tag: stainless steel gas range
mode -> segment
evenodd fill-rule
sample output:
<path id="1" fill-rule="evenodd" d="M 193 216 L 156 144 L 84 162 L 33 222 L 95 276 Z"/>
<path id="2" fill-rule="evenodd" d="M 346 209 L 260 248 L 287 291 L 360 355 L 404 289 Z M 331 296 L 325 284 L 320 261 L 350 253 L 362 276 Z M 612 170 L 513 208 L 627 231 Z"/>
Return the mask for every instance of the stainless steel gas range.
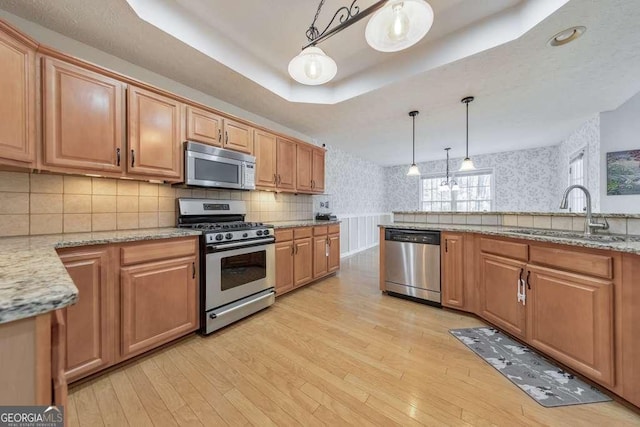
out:
<path id="1" fill-rule="evenodd" d="M 275 240 L 273 227 L 255 222 L 245 222 L 246 209 L 244 201 L 230 200 L 196 199 L 179 198 L 178 203 L 178 227 L 202 230 L 201 245 L 201 279 L 201 332 L 207 334 L 272 305 L 275 300 Z"/>

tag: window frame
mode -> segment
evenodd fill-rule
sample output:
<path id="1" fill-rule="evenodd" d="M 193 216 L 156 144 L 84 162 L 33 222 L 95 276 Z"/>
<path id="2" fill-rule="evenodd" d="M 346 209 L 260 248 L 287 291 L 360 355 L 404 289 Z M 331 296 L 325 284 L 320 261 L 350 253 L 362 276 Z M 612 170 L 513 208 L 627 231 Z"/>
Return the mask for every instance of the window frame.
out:
<path id="1" fill-rule="evenodd" d="M 455 192 L 448 192 L 452 195 L 449 199 L 451 206 L 451 210 L 447 211 L 426 211 L 429 212 L 449 212 L 453 213 L 457 212 L 468 213 L 474 213 L 491 212 L 495 210 L 496 189 L 495 170 L 494 168 L 483 168 L 470 171 L 450 173 L 449 178 L 457 180 L 457 178 L 465 176 L 484 175 L 489 175 L 490 179 L 490 209 L 487 211 L 461 211 L 457 209 L 457 205 L 458 201 Z M 434 173 L 432 174 L 426 174 L 421 176 L 419 182 L 419 205 L 421 211 L 425 211 L 424 206 L 424 186 L 423 181 L 427 179 L 436 179 L 441 181 L 446 179 L 446 173 Z M 425 201 L 428 203 L 432 201 Z"/>
<path id="2" fill-rule="evenodd" d="M 584 145 L 570 154 L 568 157 L 567 170 L 567 178 L 568 186 L 575 184 L 572 179 L 572 166 L 575 161 L 580 158 L 582 159 L 582 173 L 581 182 L 576 184 L 587 187 L 586 178 L 587 180 L 588 156 L 588 146 Z M 569 196 L 569 212 L 574 213 L 584 213 L 586 209 L 586 196 L 581 192 L 574 192 Z M 579 199 L 583 200 L 583 210 L 574 210 L 573 207 L 575 199 Z"/>

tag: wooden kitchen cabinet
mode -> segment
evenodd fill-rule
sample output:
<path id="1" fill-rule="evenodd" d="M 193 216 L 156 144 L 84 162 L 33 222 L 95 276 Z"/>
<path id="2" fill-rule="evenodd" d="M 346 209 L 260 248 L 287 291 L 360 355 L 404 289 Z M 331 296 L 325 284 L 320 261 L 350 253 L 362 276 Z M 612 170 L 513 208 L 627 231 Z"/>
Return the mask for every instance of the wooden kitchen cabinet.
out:
<path id="1" fill-rule="evenodd" d="M 296 151 L 297 162 L 296 169 L 296 187 L 298 192 L 312 193 L 312 183 L 313 151 L 312 147 L 307 145 L 297 144 Z"/>
<path id="2" fill-rule="evenodd" d="M 36 77 L 35 56 L 36 42 L 18 32 L 0 20 L 0 92 L 2 99 L 0 108 L 0 163 L 20 167 L 32 167 L 35 161 L 36 127 Z"/>
<path id="3" fill-rule="evenodd" d="M 176 182 L 181 181 L 183 150 L 182 143 L 184 139 L 182 121 L 184 107 L 181 103 L 171 98 L 133 86 L 129 86 L 128 93 L 128 132 L 127 175 L 140 175 L 147 179 L 156 179 Z"/>
<path id="4" fill-rule="evenodd" d="M 531 344 L 555 359 L 579 372 L 608 385 L 614 385 L 614 372 L 613 307 L 614 287 L 611 281 L 599 279 L 553 269 L 528 265 L 527 272 L 530 276 L 528 280 L 527 299 L 527 341 Z"/>
<path id="5" fill-rule="evenodd" d="M 464 279 L 465 268 L 464 255 L 464 233 L 442 233 L 441 240 L 441 261 L 442 306 L 460 309 L 465 309 L 465 299 L 464 290 L 465 286 Z"/>
<path id="6" fill-rule="evenodd" d="M 337 232 L 333 233 L 330 225 L 329 229 L 328 242 L 329 246 L 328 267 L 328 273 L 334 272 L 340 269 L 340 244 L 339 225 L 336 225 Z"/>
<path id="7" fill-rule="evenodd" d="M 296 147 L 296 143 L 287 139 L 277 137 L 277 153 L 276 157 L 277 171 L 277 188 L 284 191 L 292 192 L 296 191 Z"/>
<path id="8" fill-rule="evenodd" d="M 276 260 L 275 264 L 276 272 L 276 282 L 275 286 L 276 294 L 280 295 L 294 289 L 294 243 L 291 241 L 276 242 L 275 247 L 275 256 Z"/>
<path id="9" fill-rule="evenodd" d="M 59 252 L 60 257 L 68 273 L 78 289 L 79 299 L 77 303 L 61 310 L 66 330 L 64 364 L 66 380 L 71 382 L 103 369 L 113 363 L 115 346 L 114 333 L 117 328 L 115 310 L 115 282 L 109 262 L 109 250 L 107 246 L 67 249 Z"/>
<path id="10" fill-rule="evenodd" d="M 222 140 L 223 118 L 218 115 L 208 111 L 191 106 L 186 106 L 186 139 L 192 141 L 198 142 L 217 147 L 222 147 Z"/>
<path id="11" fill-rule="evenodd" d="M 312 192 L 317 193 L 323 193 L 325 189 L 325 149 L 313 149 L 312 156 L 312 179 L 311 183 L 312 187 Z"/>
<path id="12" fill-rule="evenodd" d="M 313 258 L 312 237 L 306 237 L 304 238 L 296 239 L 294 242 L 294 288 L 305 284 L 309 282 L 313 279 Z"/>
<path id="13" fill-rule="evenodd" d="M 256 157 L 255 182 L 257 188 L 266 189 L 274 189 L 277 185 L 277 137 L 270 133 L 258 130 L 254 130 L 254 153 Z"/>
<path id="14" fill-rule="evenodd" d="M 328 238 L 325 232 L 325 235 L 318 236 L 314 236 L 313 241 L 313 278 L 317 278 L 326 275 L 328 271 Z"/>
<path id="15" fill-rule="evenodd" d="M 74 65 L 48 57 L 43 57 L 43 133 L 44 139 L 43 162 L 48 170 L 75 172 L 87 171 L 104 173 L 117 177 L 123 172 L 125 141 L 124 112 L 125 104 L 125 84 L 119 81 Z"/>
<path id="16" fill-rule="evenodd" d="M 249 154 L 253 154 L 254 149 L 253 136 L 253 128 L 243 123 L 225 118 L 223 124 L 224 130 L 223 143 L 223 147 L 229 149 Z"/>
<path id="17" fill-rule="evenodd" d="M 504 330 L 521 339 L 526 339 L 526 306 L 517 300 L 519 278 L 524 277 L 526 263 L 521 261 L 497 256 L 491 254 L 481 253 L 480 270 L 480 315 Z"/>

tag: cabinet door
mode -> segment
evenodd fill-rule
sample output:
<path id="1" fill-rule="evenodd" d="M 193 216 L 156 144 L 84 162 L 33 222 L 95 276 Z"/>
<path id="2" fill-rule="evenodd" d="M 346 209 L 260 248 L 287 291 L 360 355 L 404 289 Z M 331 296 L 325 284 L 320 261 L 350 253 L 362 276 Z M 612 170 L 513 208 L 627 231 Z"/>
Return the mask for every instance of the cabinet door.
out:
<path id="1" fill-rule="evenodd" d="M 224 119 L 224 148 L 246 153 L 251 154 L 253 153 L 253 129 L 249 126 L 242 123 L 227 119 Z"/>
<path id="2" fill-rule="evenodd" d="M 275 283 L 276 294 L 279 295 L 293 289 L 294 285 L 294 246 L 293 241 L 277 242 L 275 248 L 276 267 L 276 285 Z"/>
<path id="3" fill-rule="evenodd" d="M 313 258 L 312 239 L 311 237 L 294 240 L 294 287 L 300 286 L 307 283 L 312 280 L 313 269 L 312 268 Z"/>
<path id="4" fill-rule="evenodd" d="M 480 274 L 480 314 L 489 321 L 518 337 L 524 339 L 526 334 L 526 306 L 517 301 L 518 283 L 520 276 L 524 277 L 524 271 L 525 263 L 518 261 L 482 253 L 481 257 Z"/>
<path id="5" fill-rule="evenodd" d="M 223 118 L 213 113 L 190 106 L 186 106 L 186 136 L 187 140 L 200 142 L 206 144 L 218 147 L 222 147 L 222 138 Z"/>
<path id="6" fill-rule="evenodd" d="M 313 149 L 306 145 L 298 144 L 297 147 L 296 182 L 298 192 L 305 192 L 309 193 L 312 192 L 312 173 Z"/>
<path id="7" fill-rule="evenodd" d="M 36 104 L 35 51 L 35 45 L 19 41 L 20 36 L 11 29 L 6 27 L 0 21 L 0 92 L 2 99 L 0 103 L 0 159 L 7 160 L 7 164 L 28 166 L 35 161 Z"/>
<path id="8" fill-rule="evenodd" d="M 328 271 L 328 239 L 326 235 L 313 238 L 313 278 L 317 278 L 326 275 Z"/>
<path id="9" fill-rule="evenodd" d="M 276 158 L 277 176 L 277 187 L 280 189 L 294 191 L 296 190 L 296 145 L 294 142 L 281 138 L 277 138 L 277 154 Z"/>
<path id="10" fill-rule="evenodd" d="M 113 279 L 109 273 L 108 248 L 89 248 L 64 252 L 59 256 L 79 291 L 79 299 L 77 303 L 68 307 L 63 310 L 64 323 L 66 327 L 66 353 L 64 365 L 67 381 L 71 382 L 95 372 L 112 363 L 115 349 L 113 333 L 116 327 L 114 305 L 114 292 Z"/>
<path id="11" fill-rule="evenodd" d="M 125 359 L 134 355 L 172 340 L 196 329 L 198 325 L 197 263 L 195 257 L 185 257 L 121 268 L 121 357 Z"/>
<path id="12" fill-rule="evenodd" d="M 128 92 L 128 124 L 129 146 L 127 162 L 127 173 L 133 175 L 137 175 L 169 181 L 181 181 L 181 176 L 183 151 L 182 146 L 182 104 L 170 98 L 132 86 L 130 86 Z"/>
<path id="13" fill-rule="evenodd" d="M 442 305 L 455 308 L 464 308 L 464 235 L 455 233 L 443 233 L 441 245 L 442 259 Z"/>
<path id="14" fill-rule="evenodd" d="M 340 269 L 340 238 L 339 234 L 330 234 L 328 237 L 329 250 L 328 265 L 328 272 L 332 272 L 336 271 Z"/>
<path id="15" fill-rule="evenodd" d="M 256 157 L 256 186 L 260 188 L 272 188 L 276 187 L 277 175 L 277 143 L 274 135 L 262 131 L 254 130 L 254 153 Z"/>
<path id="16" fill-rule="evenodd" d="M 562 363 L 594 379 L 609 385 L 614 385 L 613 350 L 613 285 L 610 281 L 602 280 L 546 268 L 529 266 L 530 275 L 527 301 L 528 313 L 528 340 L 531 344 Z"/>
<path id="17" fill-rule="evenodd" d="M 313 149 L 312 158 L 312 188 L 313 192 L 319 193 L 323 193 L 325 189 L 325 150 L 321 149 Z"/>
<path id="18" fill-rule="evenodd" d="M 125 85 L 118 81 L 88 70 L 60 61 L 45 57 L 43 61 L 44 151 L 44 161 L 45 165 L 84 171 L 114 172 L 119 173 L 123 170 L 124 155 L 123 150 L 124 131 L 123 122 Z"/>

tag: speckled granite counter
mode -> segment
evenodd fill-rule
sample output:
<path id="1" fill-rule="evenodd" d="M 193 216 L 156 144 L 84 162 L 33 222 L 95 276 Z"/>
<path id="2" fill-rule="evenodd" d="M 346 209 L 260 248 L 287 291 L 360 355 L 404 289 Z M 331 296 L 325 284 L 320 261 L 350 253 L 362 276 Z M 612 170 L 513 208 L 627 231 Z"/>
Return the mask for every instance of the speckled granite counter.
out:
<path id="1" fill-rule="evenodd" d="M 631 253 L 640 255 L 640 236 L 622 236 L 604 235 L 595 237 L 591 240 L 578 237 L 578 233 L 547 230 L 519 229 L 513 227 L 482 225 L 426 224 L 428 223 L 389 222 L 379 224 L 379 227 L 398 229 L 432 230 L 445 231 L 470 232 L 481 234 L 552 243 Z"/>
<path id="2" fill-rule="evenodd" d="M 136 230 L 20 237 L 0 238 L 0 324 L 45 313 L 75 303 L 78 297 L 78 291 L 65 269 L 55 250 L 58 248 L 170 238 L 195 235 L 200 235 L 199 231 L 170 228 Z"/>
<path id="3" fill-rule="evenodd" d="M 306 227 L 327 225 L 334 224 L 338 224 L 342 221 L 338 220 L 328 220 L 324 221 L 320 220 L 299 220 L 295 221 L 287 221 L 269 222 L 269 224 L 274 226 L 275 229 L 286 228 Z"/>

